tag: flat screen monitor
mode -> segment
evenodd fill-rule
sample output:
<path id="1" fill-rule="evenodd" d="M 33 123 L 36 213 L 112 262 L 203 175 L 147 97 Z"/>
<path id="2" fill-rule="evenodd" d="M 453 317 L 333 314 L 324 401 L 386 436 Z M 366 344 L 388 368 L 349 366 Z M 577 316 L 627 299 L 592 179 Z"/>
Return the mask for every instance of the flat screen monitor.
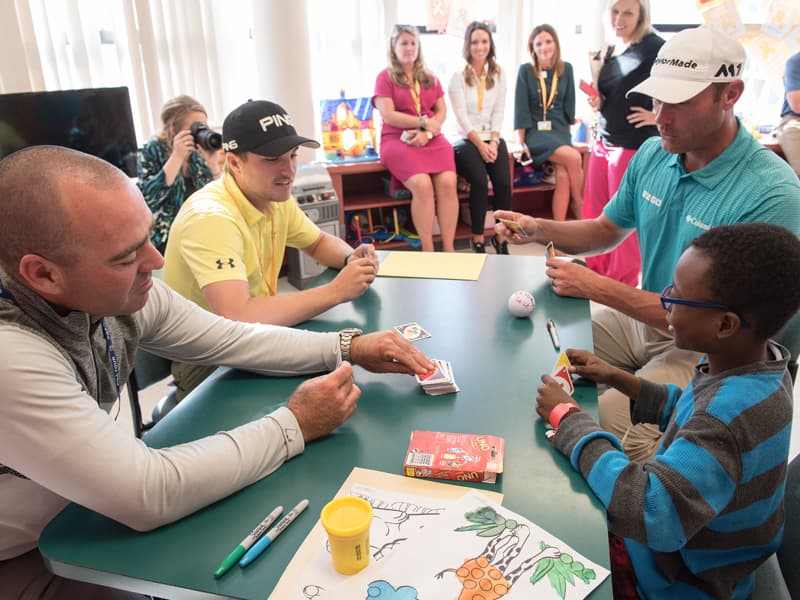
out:
<path id="1" fill-rule="evenodd" d="M 100 157 L 115 165 L 131 176 L 136 176 L 136 159 L 137 145 L 129 95 L 127 87 L 4 94 L 0 95 L 0 158 L 25 147 L 44 144 L 65 146 Z"/>

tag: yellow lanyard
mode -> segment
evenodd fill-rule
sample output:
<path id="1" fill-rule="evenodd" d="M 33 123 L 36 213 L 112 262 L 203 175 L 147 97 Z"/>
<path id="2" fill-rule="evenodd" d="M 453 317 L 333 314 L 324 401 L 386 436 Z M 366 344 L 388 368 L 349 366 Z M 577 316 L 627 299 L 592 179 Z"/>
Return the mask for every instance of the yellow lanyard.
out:
<path id="1" fill-rule="evenodd" d="M 558 73 L 554 69 L 553 82 L 548 101 L 546 98 L 546 79 L 540 74 L 539 78 L 540 86 L 540 90 L 543 109 L 543 120 L 546 120 L 547 114 L 547 109 L 551 107 L 553 102 L 556 91 L 558 80 Z"/>
<path id="2" fill-rule="evenodd" d="M 478 116 L 481 116 L 483 107 L 485 90 L 486 90 L 486 74 L 484 71 L 480 76 L 477 88 L 477 110 Z"/>
<path id="3" fill-rule="evenodd" d="M 412 84 L 409 88 L 416 111 L 418 115 L 422 114 L 421 110 L 420 87 L 420 83 L 415 79 Z"/>
<path id="4" fill-rule="evenodd" d="M 277 283 L 277 268 L 275 256 L 275 235 L 274 218 L 270 220 L 271 227 L 270 248 L 271 267 L 269 279 L 267 278 L 262 256 L 263 241 L 261 235 L 260 229 L 257 229 L 259 242 L 257 245 L 252 230 L 248 227 L 248 233 L 251 238 L 259 265 L 259 269 L 262 279 L 266 286 L 268 295 L 272 296 L 276 295 Z M 237 199 L 234 194 L 232 197 L 242 217 L 244 218 L 244 214 Z"/>

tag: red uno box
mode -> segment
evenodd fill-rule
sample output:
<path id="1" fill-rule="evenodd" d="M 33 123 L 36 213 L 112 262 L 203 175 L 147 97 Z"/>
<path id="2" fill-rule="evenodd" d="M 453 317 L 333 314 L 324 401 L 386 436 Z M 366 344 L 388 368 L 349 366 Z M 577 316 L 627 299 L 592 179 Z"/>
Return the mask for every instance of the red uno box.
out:
<path id="1" fill-rule="evenodd" d="M 412 432 L 404 466 L 405 475 L 411 477 L 431 478 L 438 479 L 495 483 L 497 474 L 503 472 L 504 438 L 491 435 L 423 431 L 417 430 Z"/>

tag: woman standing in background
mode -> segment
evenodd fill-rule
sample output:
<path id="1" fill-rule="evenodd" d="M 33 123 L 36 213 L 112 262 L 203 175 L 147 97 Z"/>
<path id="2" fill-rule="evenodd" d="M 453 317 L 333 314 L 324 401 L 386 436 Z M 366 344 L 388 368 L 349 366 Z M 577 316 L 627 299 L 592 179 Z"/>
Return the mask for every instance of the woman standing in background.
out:
<path id="1" fill-rule="evenodd" d="M 507 147 L 500 135 L 504 113 L 506 90 L 505 76 L 495 58 L 495 46 L 490 29 L 486 24 L 474 21 L 466 29 L 462 54 L 467 63 L 464 69 L 452 75 L 448 91 L 451 105 L 462 139 L 454 145 L 457 172 L 470 182 L 469 200 L 472 231 L 472 248 L 475 253 L 485 253 L 484 225 L 488 202 L 488 188 L 487 177 L 492 180 L 494 209 L 510 210 L 511 206 L 510 170 Z M 497 254 L 508 254 L 508 242 L 499 242 L 494 235 L 491 240 Z"/>
<path id="2" fill-rule="evenodd" d="M 185 94 L 167 101 L 161 112 L 162 131 L 144 145 L 137 158 L 138 183 L 147 204 L 154 216 L 154 223 L 151 236 L 152 244 L 163 254 L 172 221 L 186 198 L 221 174 L 218 149 L 208 149 L 196 143 L 189 127 L 197 121 L 207 127 L 207 114 L 205 108 L 196 100 Z"/>
<path id="3" fill-rule="evenodd" d="M 444 252 L 453 252 L 455 232 L 458 218 L 458 203 L 453 148 L 440 131 L 446 115 L 446 105 L 441 85 L 435 75 L 426 68 L 419 45 L 419 34 L 415 27 L 408 25 L 394 25 L 389 44 L 389 66 L 378 75 L 375 85 L 373 104 L 381 114 L 382 122 L 380 153 L 381 162 L 412 194 L 411 212 L 413 222 L 421 241 L 423 251 L 434 251 L 433 234 L 434 217 L 438 215 L 442 244 Z"/>
<path id="4" fill-rule="evenodd" d="M 598 96 L 590 97 L 588 102 L 598 111 L 598 138 L 593 145 L 585 183 L 583 217 L 587 219 L 597 217 L 616 192 L 629 162 L 636 151 L 647 138 L 658 134 L 652 109 L 652 98 L 637 93 L 626 98 L 626 92 L 649 76 L 652 65 L 664 41 L 651 29 L 649 0 L 611 0 L 608 6 L 611 26 L 619 43 L 600 51 L 594 59 L 602 62 L 597 79 Z M 638 284 L 641 261 L 637 236 L 635 231 L 611 252 L 586 258 L 587 266 L 599 273 L 633 286 Z"/>
<path id="5" fill-rule="evenodd" d="M 552 210 L 554 220 L 566 220 L 570 207 L 575 218 L 581 218 L 583 185 L 582 156 L 571 144 L 570 127 L 575 119 L 575 89 L 572 65 L 561 59 L 559 39 L 555 30 L 551 25 L 543 24 L 534 28 L 528 39 L 528 49 L 532 62 L 520 65 L 516 84 L 514 125 L 519 143 L 523 148 L 523 154 L 529 155 L 538 166 L 548 160 L 553 164 L 556 178 Z"/>

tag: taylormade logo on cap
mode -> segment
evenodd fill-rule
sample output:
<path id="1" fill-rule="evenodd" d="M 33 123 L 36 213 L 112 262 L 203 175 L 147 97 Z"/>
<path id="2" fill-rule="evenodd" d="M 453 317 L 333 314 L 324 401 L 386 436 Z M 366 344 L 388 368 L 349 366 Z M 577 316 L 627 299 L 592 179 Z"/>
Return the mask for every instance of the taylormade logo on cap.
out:
<path id="1" fill-rule="evenodd" d="M 680 59 L 674 58 L 671 59 L 667 58 L 655 58 L 653 65 L 663 65 L 677 67 L 696 69 L 698 65 L 695 61 L 691 60 L 684 61 Z"/>
<path id="2" fill-rule="evenodd" d="M 714 82 L 729 82 L 740 78 L 744 67 L 745 53 L 743 46 L 733 37 L 705 26 L 696 28 L 684 30 L 676 34 L 663 45 L 654 61 L 649 78 L 628 91 L 626 95 L 633 93 L 641 93 L 666 103 L 680 103 L 686 101 L 700 93 Z"/>

